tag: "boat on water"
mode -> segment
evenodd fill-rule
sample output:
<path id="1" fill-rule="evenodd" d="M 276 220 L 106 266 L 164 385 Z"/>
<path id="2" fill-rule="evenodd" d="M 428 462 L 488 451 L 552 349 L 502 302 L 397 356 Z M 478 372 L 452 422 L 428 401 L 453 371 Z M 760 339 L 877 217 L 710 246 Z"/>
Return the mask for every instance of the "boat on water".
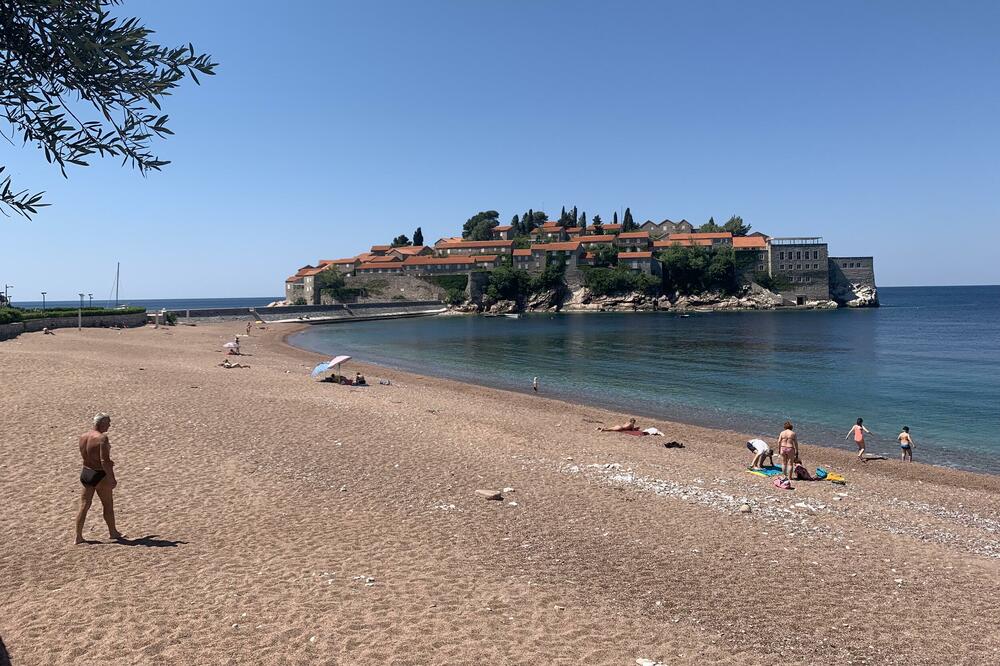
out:
<path id="1" fill-rule="evenodd" d="M 517 313 L 483 313 L 482 316 L 487 317 L 504 317 L 508 318 L 517 319 L 521 318 L 521 314 Z"/>

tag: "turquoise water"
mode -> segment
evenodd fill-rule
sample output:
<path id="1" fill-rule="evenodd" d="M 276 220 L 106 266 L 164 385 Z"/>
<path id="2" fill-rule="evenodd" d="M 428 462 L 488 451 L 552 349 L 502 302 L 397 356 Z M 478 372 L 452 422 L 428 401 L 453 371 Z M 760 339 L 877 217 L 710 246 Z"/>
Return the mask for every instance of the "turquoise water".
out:
<path id="1" fill-rule="evenodd" d="M 869 449 L 897 457 L 896 434 L 907 424 L 918 446 L 916 460 L 989 472 L 1000 460 L 1000 286 L 970 287 L 881 288 L 882 308 L 863 310 L 713 313 L 682 317 L 667 313 L 530 315 L 522 318 L 440 317 L 311 327 L 292 338 L 292 344 L 333 355 L 345 353 L 363 361 L 495 387 L 526 390 L 537 374 L 544 394 L 648 416 L 775 436 L 786 418 L 792 419 L 805 442 L 853 449 L 843 437 L 859 415 L 874 433 Z"/>

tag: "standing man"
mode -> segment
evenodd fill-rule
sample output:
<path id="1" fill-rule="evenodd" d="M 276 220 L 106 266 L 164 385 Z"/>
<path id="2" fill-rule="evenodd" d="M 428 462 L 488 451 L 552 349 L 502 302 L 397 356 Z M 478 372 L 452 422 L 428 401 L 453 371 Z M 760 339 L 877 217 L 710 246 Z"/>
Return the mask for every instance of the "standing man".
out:
<path id="1" fill-rule="evenodd" d="M 533 391 L 537 393 L 538 389 L 539 381 L 537 376 L 536 375 L 533 379 L 532 384 Z"/>
<path id="2" fill-rule="evenodd" d="M 904 426 L 897 438 L 900 444 L 901 450 L 901 460 L 904 462 L 912 462 L 912 451 L 915 445 L 910 435 L 908 426 Z"/>
<path id="3" fill-rule="evenodd" d="M 114 472 L 114 463 L 110 457 L 110 445 L 107 433 L 111 423 L 110 416 L 100 412 L 93 419 L 93 428 L 79 437 L 79 447 L 83 462 L 83 466 L 80 476 L 80 481 L 83 486 L 79 511 L 76 522 L 76 544 L 85 543 L 83 536 L 83 528 L 95 491 L 99 497 L 103 507 L 103 516 L 108 526 L 111 539 L 120 539 L 124 536 L 116 529 L 113 505 L 113 490 L 117 484 Z"/>

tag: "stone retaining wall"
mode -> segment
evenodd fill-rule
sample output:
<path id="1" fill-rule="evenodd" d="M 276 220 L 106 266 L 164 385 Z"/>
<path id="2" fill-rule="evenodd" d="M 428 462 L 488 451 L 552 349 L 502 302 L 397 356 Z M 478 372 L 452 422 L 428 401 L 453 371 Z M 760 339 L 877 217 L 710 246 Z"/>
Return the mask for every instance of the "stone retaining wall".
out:
<path id="1" fill-rule="evenodd" d="M 77 328 L 77 316 L 70 317 L 54 317 L 35 319 L 8 324 L 0 325 L 0 340 L 11 339 L 24 332 L 35 332 L 40 331 L 44 328 L 54 329 L 61 328 Z M 111 327 L 115 326 L 136 327 L 145 325 L 147 316 L 145 312 L 139 313 L 119 315 L 83 315 L 82 320 L 82 327 Z"/>

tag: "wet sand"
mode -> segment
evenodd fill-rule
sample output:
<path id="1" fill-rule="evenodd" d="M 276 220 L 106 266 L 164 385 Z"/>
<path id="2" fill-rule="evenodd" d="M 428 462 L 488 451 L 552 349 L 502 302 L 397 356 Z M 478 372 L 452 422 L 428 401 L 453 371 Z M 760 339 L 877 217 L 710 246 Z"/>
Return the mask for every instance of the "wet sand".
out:
<path id="1" fill-rule="evenodd" d="M 356 389 L 312 382 L 307 373 L 319 358 L 281 343 L 291 327 L 257 331 L 242 346 L 251 369 L 219 369 L 221 344 L 243 329 L 239 323 L 122 331 L 60 329 L 54 337 L 31 333 L 0 344 L 0 419 L 6 439 L 0 471 L 0 634 L 14 666 L 89 662 L 235 664 L 634 664 L 638 657 L 670 663 L 999 663 L 1000 652 L 1000 480 L 996 477 L 888 460 L 859 465 L 849 452 L 803 445 L 804 461 L 845 474 L 848 485 L 799 482 L 788 492 L 744 471 L 750 458 L 744 434 L 648 420 L 666 439 L 594 432 L 597 425 L 618 423 L 628 416 L 547 399 L 357 365 L 374 385 Z M 72 546 L 79 468 L 76 439 L 96 411 L 111 412 L 118 524 L 132 542 L 110 542 L 96 501 L 84 534 L 93 544 Z M 484 500 L 475 490 L 505 488 L 503 501 Z M 683 450 L 662 448 L 669 439 L 685 443 Z"/>

